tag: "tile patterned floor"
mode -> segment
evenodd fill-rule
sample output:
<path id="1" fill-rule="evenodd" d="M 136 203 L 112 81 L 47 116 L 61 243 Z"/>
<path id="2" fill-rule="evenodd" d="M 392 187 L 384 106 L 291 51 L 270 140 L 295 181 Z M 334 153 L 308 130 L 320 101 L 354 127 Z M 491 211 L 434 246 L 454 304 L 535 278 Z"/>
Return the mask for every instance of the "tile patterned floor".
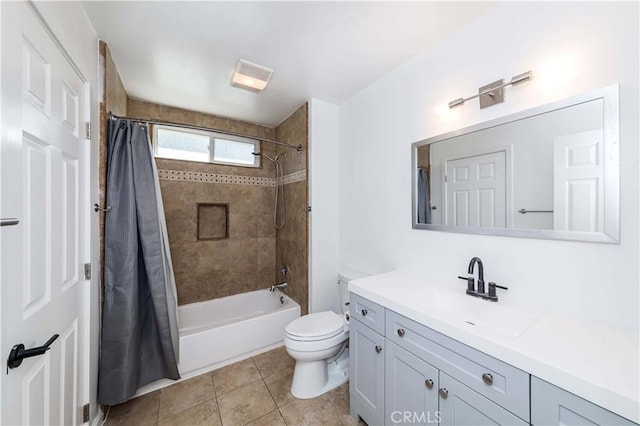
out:
<path id="1" fill-rule="evenodd" d="M 289 391 L 295 362 L 282 347 L 173 385 L 111 408 L 106 425 L 141 425 L 182 426 L 210 425 L 215 426 L 250 425 L 255 426 L 316 425 L 355 426 L 356 422 L 349 416 L 349 396 L 348 383 L 314 399 L 300 400 L 293 397 Z"/>

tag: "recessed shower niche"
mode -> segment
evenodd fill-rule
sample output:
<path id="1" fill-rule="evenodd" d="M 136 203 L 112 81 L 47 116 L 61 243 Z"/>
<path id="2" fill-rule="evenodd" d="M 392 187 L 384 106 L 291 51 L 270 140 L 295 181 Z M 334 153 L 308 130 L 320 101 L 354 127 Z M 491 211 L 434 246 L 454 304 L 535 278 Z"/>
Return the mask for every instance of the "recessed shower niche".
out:
<path id="1" fill-rule="evenodd" d="M 198 203 L 197 206 L 197 240 L 216 240 L 229 239 L 228 228 L 229 221 L 228 216 L 228 204 Z"/>

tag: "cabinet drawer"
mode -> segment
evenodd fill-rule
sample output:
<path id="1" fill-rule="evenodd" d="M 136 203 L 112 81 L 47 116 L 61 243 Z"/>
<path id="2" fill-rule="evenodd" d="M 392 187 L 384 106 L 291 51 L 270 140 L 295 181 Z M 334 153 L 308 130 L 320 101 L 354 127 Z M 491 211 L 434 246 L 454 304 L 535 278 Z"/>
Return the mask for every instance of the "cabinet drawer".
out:
<path id="1" fill-rule="evenodd" d="M 386 335 L 389 340 L 406 349 L 457 380 L 515 414 L 519 417 L 528 421 L 530 414 L 529 389 L 529 374 L 512 366 L 437 332 L 416 322 L 402 316 L 392 311 L 386 311 Z"/>
<path id="2" fill-rule="evenodd" d="M 531 424 L 536 425 L 585 425 L 589 424 L 604 425 L 634 425 L 636 424 L 607 410 L 553 385 L 532 375 L 531 380 Z"/>
<path id="3" fill-rule="evenodd" d="M 381 335 L 384 336 L 385 330 L 385 307 L 370 301 L 353 293 L 350 293 L 349 300 L 349 311 L 351 318 L 354 318 L 367 326 Z"/>
<path id="4" fill-rule="evenodd" d="M 523 426 L 528 425 L 528 421 L 523 420 L 452 378 L 443 373 L 440 373 L 440 386 L 439 390 L 440 398 L 439 406 L 440 412 L 440 426 L 475 425 L 519 425 Z"/>

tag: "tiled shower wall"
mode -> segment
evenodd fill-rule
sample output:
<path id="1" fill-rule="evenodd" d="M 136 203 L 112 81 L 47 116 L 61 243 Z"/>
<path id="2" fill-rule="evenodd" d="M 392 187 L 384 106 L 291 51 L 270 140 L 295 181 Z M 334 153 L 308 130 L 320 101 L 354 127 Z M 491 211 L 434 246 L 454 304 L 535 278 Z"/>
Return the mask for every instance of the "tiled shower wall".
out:
<path id="1" fill-rule="evenodd" d="M 156 159 L 159 174 L 179 301 L 180 305 L 266 288 L 274 283 L 276 236 L 272 218 L 275 183 L 275 170 L 271 162 L 263 161 L 262 168 L 251 168 L 162 159 Z M 276 131 L 272 128 L 151 103 L 130 99 L 128 103 L 128 113 L 130 117 L 214 128 L 236 132 L 259 138 L 273 139 Z M 228 208 L 228 238 L 215 240 L 198 240 L 197 231 L 198 203 L 207 204 L 226 204 Z M 266 154 L 274 155 L 274 147 L 263 142 L 262 149 Z"/>
<path id="2" fill-rule="evenodd" d="M 286 225 L 276 232 L 276 266 L 287 264 L 290 270 L 287 280 L 289 284 L 288 294 L 301 305 L 302 315 L 308 313 L 308 211 L 308 180 L 307 175 L 308 153 L 308 104 L 306 103 L 289 117 L 276 128 L 276 140 L 295 145 L 301 144 L 305 149 L 300 153 L 288 148 L 277 147 L 278 152 L 287 152 L 287 158 L 282 160 L 284 173 L 290 183 L 285 184 Z M 278 272 L 278 279 L 282 278 Z"/>
<path id="3" fill-rule="evenodd" d="M 121 116 L 126 116 L 127 112 L 127 95 L 113 59 L 106 43 L 100 40 L 99 49 L 102 76 L 101 80 L 102 88 L 102 98 L 100 104 L 100 119 L 102 123 L 107 123 L 107 116 L 109 112 Z M 99 198 L 98 202 L 101 206 L 105 206 L 106 168 L 107 144 L 107 126 L 105 125 L 100 127 L 100 146 L 99 185 Z M 100 238 L 100 273 L 101 281 L 104 274 L 104 228 L 105 214 L 101 212 L 99 220 Z"/>
<path id="4" fill-rule="evenodd" d="M 226 130 L 266 139 L 275 139 L 306 147 L 302 154 L 286 148 L 287 158 L 282 160 L 284 168 L 287 223 L 284 229 L 276 232 L 273 222 L 275 167 L 266 159 L 259 169 L 160 159 L 155 160 L 158 166 L 177 289 L 179 305 L 226 296 L 268 287 L 285 279 L 291 284 L 287 293 L 300 303 L 303 313 L 307 312 L 308 301 L 307 199 L 307 185 L 308 109 L 306 103 L 276 129 L 235 120 L 127 98 L 126 92 L 106 44 L 101 41 L 100 48 L 104 98 L 101 104 L 101 121 L 106 124 L 108 112 L 121 116 L 178 123 Z M 197 203 L 228 204 L 228 239 L 212 240 L 197 240 Z M 100 183 L 101 196 L 100 203 L 104 206 L 104 191 L 106 179 L 106 126 L 101 126 Z M 274 144 L 262 143 L 262 151 L 272 156 L 276 154 Z M 280 276 L 279 266 L 287 263 L 291 271 L 287 278 Z M 101 252 L 103 253 L 103 234 L 101 230 Z"/>

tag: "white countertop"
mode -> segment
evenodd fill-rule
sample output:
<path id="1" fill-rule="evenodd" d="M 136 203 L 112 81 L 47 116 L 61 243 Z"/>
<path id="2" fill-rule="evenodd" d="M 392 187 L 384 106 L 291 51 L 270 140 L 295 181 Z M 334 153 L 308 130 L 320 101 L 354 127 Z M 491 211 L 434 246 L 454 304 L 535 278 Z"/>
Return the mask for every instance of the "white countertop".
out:
<path id="1" fill-rule="evenodd" d="M 352 281 L 349 286 L 350 291 L 507 363 L 635 422 L 640 424 L 640 336 L 608 328 L 584 324 L 576 321 L 539 314 L 527 309 L 514 306 L 501 301 L 496 304 L 525 311 L 538 319 L 516 338 L 483 328 L 473 327 L 450 320 L 430 309 L 426 309 L 429 305 L 429 297 L 439 292 L 453 292 L 449 287 L 437 287 L 428 283 L 428 279 L 407 272 L 396 271 Z M 471 303 L 488 304 L 494 303 L 464 295 Z M 455 287 L 456 292 L 464 294 L 465 286 Z"/>

